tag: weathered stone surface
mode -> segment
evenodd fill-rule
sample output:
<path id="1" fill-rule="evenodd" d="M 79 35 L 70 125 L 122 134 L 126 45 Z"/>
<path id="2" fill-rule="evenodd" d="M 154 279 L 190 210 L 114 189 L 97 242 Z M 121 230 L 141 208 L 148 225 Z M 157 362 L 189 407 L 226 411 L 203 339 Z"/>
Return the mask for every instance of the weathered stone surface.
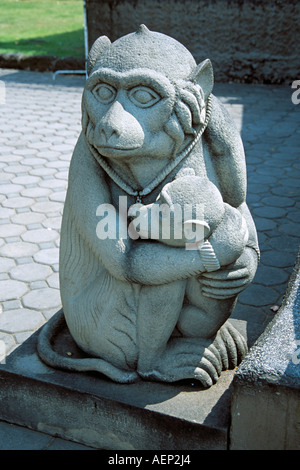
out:
<path id="1" fill-rule="evenodd" d="M 61 302 L 59 290 L 45 287 L 45 288 L 33 290 L 27 294 L 23 298 L 23 302 L 24 306 L 29 308 L 33 308 L 39 311 L 49 308 L 58 307 L 61 305 Z"/>
<path id="2" fill-rule="evenodd" d="M 100 34 L 105 35 L 113 40 L 132 31 L 141 23 L 145 23 L 151 30 L 163 32 L 175 38 L 189 48 L 198 62 L 205 57 L 210 57 L 214 64 L 218 81 L 238 80 L 248 83 L 258 82 L 277 83 L 295 80 L 299 75 L 299 66 L 297 54 L 297 38 L 299 34 L 299 13 L 297 0 L 256 2 L 256 0 L 246 0 L 238 1 L 210 0 L 203 2 L 188 0 L 184 2 L 173 0 L 127 0 L 114 4 L 109 0 L 88 0 L 87 5 L 87 18 L 90 48 Z M 201 31 L 200 38 L 194 31 Z M 287 68 L 285 60 L 290 64 Z"/>
<path id="3" fill-rule="evenodd" d="M 299 215 L 299 156 L 295 149 L 295 139 L 299 139 L 299 106 L 291 105 L 291 88 L 282 86 L 227 83 L 215 85 L 215 92 L 231 115 L 233 112 L 243 136 L 246 152 L 248 173 L 280 167 L 281 174 L 277 176 L 276 184 L 259 184 L 260 191 L 256 192 L 255 178 L 248 187 L 248 203 L 250 208 L 263 207 L 262 198 L 272 194 L 290 198 L 293 204 L 283 208 L 286 212 L 285 219 L 300 222 Z M 49 182 L 55 180 L 58 169 L 69 167 L 70 155 L 45 149 L 30 154 L 35 156 L 34 161 L 29 153 L 23 156 L 13 153 L 12 149 L 17 152 L 20 144 L 25 148 L 34 131 L 30 123 L 43 117 L 43 133 L 40 139 L 61 133 L 47 127 L 48 110 L 53 118 L 64 122 L 66 127 L 65 135 L 78 135 L 80 131 L 80 107 L 81 95 L 85 80 L 83 76 L 61 75 L 53 81 L 52 74 L 0 69 L 0 79 L 6 83 L 7 99 L 5 104 L 1 105 L 0 122 L 0 173 L 11 181 L 19 172 L 26 174 L 27 169 L 31 173 L 33 167 L 25 164 L 30 162 L 38 168 L 52 168 L 54 173 L 46 176 Z M 268 287 L 258 282 L 249 287 L 252 293 L 243 298 L 243 305 L 239 300 L 233 314 L 237 322 L 244 320 L 247 326 L 240 331 L 246 332 L 249 345 L 253 344 L 268 323 L 275 316 L 270 307 L 280 304 L 286 288 L 286 282 Z M 272 218 L 277 222 L 274 230 L 260 231 L 259 236 L 262 255 L 258 271 L 264 266 L 272 266 L 290 273 L 298 250 L 299 236 L 294 233 L 287 238 L 279 229 L 285 220 Z M 9 209 L 0 207 L 0 221 L 10 225 L 19 224 L 27 226 L 36 223 L 59 230 L 62 217 L 52 217 L 53 214 L 31 212 L 17 213 L 17 209 Z M 0 269 L 8 278 L 13 267 L 26 263 L 32 263 L 32 256 L 4 258 L 2 254 L 0 261 Z M 35 329 L 24 332 L 0 333 L 0 339 L 7 339 L 8 353 L 18 344 L 22 343 Z M 20 308 L 21 298 L 2 302 L 0 309 L 1 314 L 8 309 Z M 260 145 L 267 140 L 271 142 L 273 151 L 260 150 Z M 57 309 L 42 310 L 44 317 L 49 320 Z M 5 449 L 6 442 L 3 428 L 0 437 L 0 449 Z M 12 162 L 23 162 L 15 169 L 17 173 L 4 171 L 8 168 L 14 169 Z M 20 122 L 23 122 L 25 107 L 28 120 L 24 123 L 23 130 L 19 132 Z M 11 123 L 12 131 L 2 129 L 5 123 Z M 60 187 L 66 189 L 67 181 L 59 180 Z M 6 195 L 0 195 L 0 202 L 5 201 Z M 282 137 L 281 128 L 285 129 L 286 137 Z M 20 324 L 16 316 L 16 330 Z M 31 449 L 35 446 L 36 438 L 32 442 Z M 54 437 L 49 437 L 49 441 L 55 442 Z M 272 136 L 266 136 L 270 128 Z M 248 305 L 254 300 L 256 306 Z M 9 136 L 9 132 L 14 134 L 15 138 Z M 258 123 L 256 127 L 251 126 L 254 122 Z M 259 215 L 255 214 L 255 219 L 259 220 Z M 55 189 L 48 188 L 52 194 Z M 41 278 L 46 282 L 50 278 Z"/>
<path id="4" fill-rule="evenodd" d="M 184 379 L 198 380 L 204 388 L 216 383 L 222 370 L 236 367 L 248 350 L 245 339 L 231 323 L 226 323 L 234 308 L 237 295 L 250 284 L 256 271 L 259 255 L 256 229 L 246 203 L 246 168 L 244 150 L 239 131 L 217 98 L 212 94 L 214 82 L 212 65 L 209 58 L 197 64 L 190 52 L 179 42 L 166 35 L 151 31 L 143 24 L 135 31 L 111 43 L 107 37 L 99 37 L 92 47 L 87 62 L 88 77 L 82 97 L 82 131 L 73 153 L 63 217 L 60 246 L 60 283 L 63 311 L 71 334 L 78 346 L 90 356 L 84 360 L 85 370 L 99 370 L 117 382 L 128 383 L 141 379 L 175 382 Z M 177 243 L 178 233 L 173 236 L 150 236 L 141 229 L 140 217 L 145 217 L 157 207 L 174 211 L 168 230 L 181 229 L 181 243 Z M 44 328 L 47 339 L 39 350 L 42 358 L 54 366 L 63 367 L 66 359 L 53 353 L 51 336 L 58 327 L 54 322 Z M 32 210 L 42 212 L 59 211 L 61 203 L 45 201 L 33 204 Z M 96 217 L 111 213 L 119 220 L 108 219 L 108 229 L 102 230 L 103 220 L 99 224 Z M 69 152 L 72 145 L 55 143 L 51 147 L 54 151 Z M 188 204 L 192 210 L 178 221 L 174 208 L 185 211 Z M 275 176 L 257 175 L 272 185 Z M 65 180 L 67 172 L 62 170 L 55 177 Z M 35 290 L 24 298 L 24 304 L 27 299 L 37 295 Z M 142 206 L 139 217 L 132 209 Z M 34 231 L 21 237 L 31 240 Z M 39 252 L 33 258 L 44 263 Z M 72 370 L 76 370 L 77 361 L 71 360 Z M 125 215 L 121 203 L 121 197 L 125 200 Z M 198 233 L 194 240 L 195 225 Z"/>
<path id="5" fill-rule="evenodd" d="M 299 295 L 300 277 L 300 259 L 299 256 L 283 303 L 278 313 L 252 348 L 235 375 L 234 382 L 234 390 L 232 407 L 231 446 L 232 450 L 300 450 L 299 420 L 300 416 L 299 404 L 300 390 L 300 355 L 299 342 L 300 320 L 300 299 Z"/>
<path id="6" fill-rule="evenodd" d="M 25 331 L 30 331 L 35 330 L 41 326 L 45 322 L 42 316 L 39 312 L 25 308 L 23 309 L 15 309 L 9 310 L 4 313 L 0 315 L 0 329 L 8 333 L 11 333 Z"/>
<path id="7" fill-rule="evenodd" d="M 129 450 L 202 450 L 226 450 L 230 411 L 231 384 L 233 371 L 224 372 L 215 387 L 202 391 L 195 385 L 177 385 L 142 382 L 128 386 L 114 383 L 100 375 L 75 372 L 65 372 L 53 369 L 41 362 L 36 352 L 36 335 L 33 335 L 9 357 L 5 365 L 0 365 L 0 374 L 3 384 L 0 389 L 0 419 L 46 433 L 58 436 L 100 449 Z M 64 334 L 60 341 L 59 346 L 65 355 L 76 350 L 76 345 Z"/>
<path id="8" fill-rule="evenodd" d="M 13 280 L 4 280 L 0 281 L 0 301 L 4 301 L 9 300 L 23 296 L 27 291 L 28 289 L 25 283 Z"/>

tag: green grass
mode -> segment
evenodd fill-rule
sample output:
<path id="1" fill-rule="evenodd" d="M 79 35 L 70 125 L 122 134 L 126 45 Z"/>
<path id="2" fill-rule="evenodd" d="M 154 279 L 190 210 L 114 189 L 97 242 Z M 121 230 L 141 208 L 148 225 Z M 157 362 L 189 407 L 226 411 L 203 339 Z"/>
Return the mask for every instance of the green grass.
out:
<path id="1" fill-rule="evenodd" d="M 60 57 L 72 56 L 77 57 L 84 57 L 84 25 L 83 4 L 83 0 L 0 0 L 0 54 L 4 53 L 19 52 L 29 56 L 34 55 L 54 55 Z"/>

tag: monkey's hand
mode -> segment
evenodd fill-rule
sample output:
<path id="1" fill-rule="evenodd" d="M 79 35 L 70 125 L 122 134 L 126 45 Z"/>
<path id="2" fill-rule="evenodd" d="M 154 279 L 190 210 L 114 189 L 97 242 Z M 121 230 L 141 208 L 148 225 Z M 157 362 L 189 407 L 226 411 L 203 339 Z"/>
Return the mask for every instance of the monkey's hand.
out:
<path id="1" fill-rule="evenodd" d="M 201 275 L 198 280 L 202 287 L 202 292 L 204 296 L 216 299 L 226 299 L 237 295 L 241 292 L 252 282 L 257 268 L 258 260 L 256 251 L 252 248 L 246 247 L 240 257 L 235 262 L 216 271 L 212 272 L 206 272 Z"/>

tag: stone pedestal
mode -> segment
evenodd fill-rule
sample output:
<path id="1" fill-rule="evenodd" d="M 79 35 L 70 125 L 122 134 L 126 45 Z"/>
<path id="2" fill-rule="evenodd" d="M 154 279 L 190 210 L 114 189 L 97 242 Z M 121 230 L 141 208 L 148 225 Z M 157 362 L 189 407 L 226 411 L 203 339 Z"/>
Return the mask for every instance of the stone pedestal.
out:
<path id="1" fill-rule="evenodd" d="M 298 254 L 297 262 L 290 280 L 284 301 L 277 315 L 254 345 L 240 366 L 233 381 L 232 420 L 230 446 L 231 450 L 300 450 L 300 407 L 299 403 L 300 393 L 300 258 Z"/>
<path id="2" fill-rule="evenodd" d="M 199 390 L 197 384 L 181 384 L 177 385 L 145 382 L 128 385 L 117 384 L 96 373 L 75 373 L 52 369 L 41 362 L 36 351 L 38 331 L 7 358 L 7 364 L 0 364 L 0 419 L 6 421 L 101 449 L 120 450 L 161 450 L 226 449 L 228 445 L 228 436 L 230 417 L 231 383 L 235 371 L 224 371 L 217 384 L 207 390 Z M 69 352 L 70 346 L 66 338 L 62 338 L 60 347 Z"/>

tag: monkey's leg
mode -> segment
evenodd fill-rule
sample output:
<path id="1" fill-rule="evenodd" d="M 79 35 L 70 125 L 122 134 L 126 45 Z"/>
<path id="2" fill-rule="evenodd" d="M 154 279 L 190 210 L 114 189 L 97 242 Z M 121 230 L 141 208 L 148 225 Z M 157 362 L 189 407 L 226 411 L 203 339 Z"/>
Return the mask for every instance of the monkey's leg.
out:
<path id="1" fill-rule="evenodd" d="M 196 337 L 212 341 L 221 353 L 222 359 L 222 368 L 235 367 L 245 355 L 247 351 L 247 346 L 245 340 L 239 332 L 231 325 L 225 322 L 230 316 L 235 306 L 237 300 L 236 296 L 231 297 L 219 300 L 203 296 L 198 281 L 194 278 L 188 281 L 187 291 L 190 304 L 183 307 L 178 322 L 177 326 L 180 332 L 186 337 Z"/>
<path id="2" fill-rule="evenodd" d="M 222 361 L 218 350 L 212 343 L 211 339 L 171 337 L 178 320 L 182 308 L 186 285 L 186 281 L 178 281 L 173 283 L 155 287 L 145 286 L 141 289 L 139 300 L 138 327 L 139 349 L 139 357 L 137 371 L 140 376 L 145 379 L 173 382 L 184 379 L 197 379 L 205 388 L 216 382 L 222 368 Z"/>
<path id="3" fill-rule="evenodd" d="M 198 337 L 204 339 L 209 339 L 213 338 L 220 328 L 230 316 L 236 303 L 236 298 L 234 297 L 220 301 L 218 300 L 207 298 L 203 299 L 202 305 L 194 305 L 192 304 L 184 306 L 180 314 L 177 325 L 180 332 L 186 337 Z"/>
<path id="4" fill-rule="evenodd" d="M 175 328 L 182 307 L 185 291 L 186 281 L 184 280 L 158 286 L 143 286 L 139 294 L 139 304 L 137 320 L 137 332 L 139 355 L 137 370 L 141 376 L 147 375 L 156 365 L 159 359 L 166 351 L 168 342 Z"/>

